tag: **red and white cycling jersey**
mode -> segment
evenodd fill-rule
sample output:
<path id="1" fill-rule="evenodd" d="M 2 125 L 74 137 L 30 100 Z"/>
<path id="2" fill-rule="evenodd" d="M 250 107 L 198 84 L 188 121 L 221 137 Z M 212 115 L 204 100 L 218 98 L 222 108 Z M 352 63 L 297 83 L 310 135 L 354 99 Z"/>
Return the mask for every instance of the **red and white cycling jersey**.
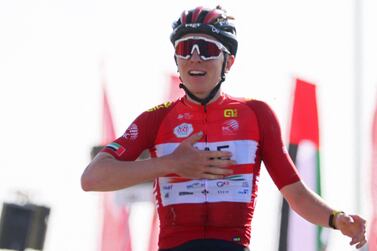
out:
<path id="1" fill-rule="evenodd" d="M 197 180 L 188 179 L 172 174 L 155 179 L 154 188 L 160 221 L 160 228 L 159 245 L 161 249 L 174 247 L 194 239 L 221 239 L 235 242 L 244 246 L 248 246 L 250 241 L 251 222 L 255 206 L 255 199 L 257 195 L 261 161 L 263 161 L 276 186 L 280 189 L 286 185 L 297 182 L 300 178 L 283 144 L 279 124 L 274 114 L 266 103 L 255 100 L 244 100 L 232 98 L 226 95 L 221 95 L 218 99 L 205 107 L 190 101 L 185 97 L 171 103 L 169 102 L 155 107 L 141 114 L 130 126 L 122 136 L 101 150 L 110 154 L 119 160 L 135 160 L 143 150 L 149 149 L 152 157 L 159 157 L 172 153 L 181 142 L 194 133 L 201 131 L 205 134 L 194 146 L 203 150 L 224 150 L 232 152 L 232 157 L 237 164 L 230 167 L 235 173 L 222 179 L 212 180 L 203 179 Z"/>

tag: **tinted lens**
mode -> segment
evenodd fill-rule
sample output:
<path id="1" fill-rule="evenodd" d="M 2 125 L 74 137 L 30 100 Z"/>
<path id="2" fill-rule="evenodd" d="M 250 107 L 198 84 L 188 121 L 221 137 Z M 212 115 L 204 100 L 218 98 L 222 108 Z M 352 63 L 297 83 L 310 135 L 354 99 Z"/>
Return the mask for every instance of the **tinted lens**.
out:
<path id="1" fill-rule="evenodd" d="M 216 44 L 208 41 L 202 40 L 196 40 L 198 41 L 197 45 L 198 44 L 201 56 L 207 58 L 220 56 L 221 51 Z"/>
<path id="2" fill-rule="evenodd" d="M 190 39 L 181 41 L 176 45 L 175 50 L 175 54 L 184 58 L 188 58 L 192 55 L 193 49 L 195 45 L 199 47 L 199 53 L 202 59 L 208 59 L 219 56 L 221 52 L 221 51 L 218 46 L 214 43 L 209 41 L 201 40 L 203 39 Z"/>
<path id="3" fill-rule="evenodd" d="M 193 45 L 194 45 L 193 40 L 189 39 L 191 40 L 187 40 L 181 41 L 176 45 L 175 50 L 175 54 L 179 56 L 187 58 L 191 56 L 191 53 Z"/>

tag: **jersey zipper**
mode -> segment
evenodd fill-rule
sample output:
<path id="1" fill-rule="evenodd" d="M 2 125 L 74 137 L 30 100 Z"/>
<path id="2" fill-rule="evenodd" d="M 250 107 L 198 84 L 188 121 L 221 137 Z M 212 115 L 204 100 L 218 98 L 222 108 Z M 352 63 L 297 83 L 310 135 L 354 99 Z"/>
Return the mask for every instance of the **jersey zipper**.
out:
<path id="1" fill-rule="evenodd" d="M 208 223 L 208 204 L 207 200 L 208 200 L 207 196 L 208 192 L 208 183 L 206 178 L 204 181 L 204 185 L 205 184 L 203 192 L 205 197 L 205 204 L 204 202 L 205 211 L 204 228 L 204 238 L 206 238 L 206 236 L 207 230 L 206 230 Z M 204 117 L 204 134 L 205 146 L 205 150 L 210 150 L 208 146 L 208 120 L 207 115 L 208 117 L 207 110 L 207 106 L 205 105 L 203 105 Z"/>

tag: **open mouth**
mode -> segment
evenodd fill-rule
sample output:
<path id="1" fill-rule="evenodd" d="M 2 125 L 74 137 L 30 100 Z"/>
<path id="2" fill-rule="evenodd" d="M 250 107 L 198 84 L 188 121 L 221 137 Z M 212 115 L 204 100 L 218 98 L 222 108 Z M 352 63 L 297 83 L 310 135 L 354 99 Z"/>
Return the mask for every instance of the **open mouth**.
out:
<path id="1" fill-rule="evenodd" d="M 205 76 L 206 74 L 206 72 L 204 71 L 194 70 L 192 70 L 188 72 L 190 76 Z"/>

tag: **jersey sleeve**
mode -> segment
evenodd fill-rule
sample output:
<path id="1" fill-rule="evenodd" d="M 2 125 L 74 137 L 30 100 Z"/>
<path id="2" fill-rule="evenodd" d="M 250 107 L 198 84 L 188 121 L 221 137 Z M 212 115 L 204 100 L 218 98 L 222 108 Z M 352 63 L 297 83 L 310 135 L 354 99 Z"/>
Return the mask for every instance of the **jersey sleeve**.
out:
<path id="1" fill-rule="evenodd" d="M 124 133 L 124 134 L 111 143 L 105 146 L 101 151 L 107 153 L 111 154 L 115 159 L 121 160 L 132 161 L 137 159 L 144 150 L 152 147 L 154 143 L 155 133 L 158 129 L 154 127 L 154 125 L 158 126 L 155 122 L 154 114 L 150 112 L 144 112 L 134 120 Z"/>
<path id="2" fill-rule="evenodd" d="M 296 182 L 300 180 L 299 174 L 292 160 L 291 159 L 283 142 L 281 132 L 280 125 L 275 114 L 267 104 L 261 101 L 251 100 L 251 105 L 257 116 L 261 136 L 260 141 L 260 146 L 261 158 L 265 165 L 267 170 L 275 184 L 279 190 L 285 186 Z"/>

